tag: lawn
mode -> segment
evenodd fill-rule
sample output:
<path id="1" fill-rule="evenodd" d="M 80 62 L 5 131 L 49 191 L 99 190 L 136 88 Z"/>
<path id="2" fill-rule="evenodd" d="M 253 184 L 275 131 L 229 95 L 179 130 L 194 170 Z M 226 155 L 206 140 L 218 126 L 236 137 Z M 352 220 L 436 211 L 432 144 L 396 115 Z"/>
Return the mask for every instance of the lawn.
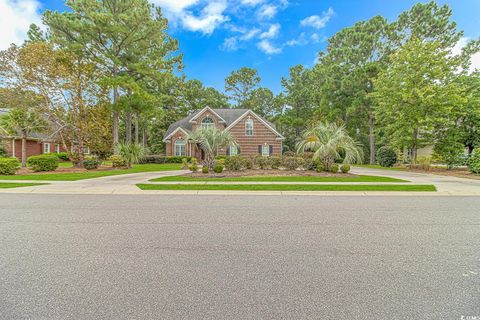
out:
<path id="1" fill-rule="evenodd" d="M 286 185 L 282 184 L 272 185 L 247 185 L 243 184 L 239 185 L 231 184 L 201 184 L 197 185 L 187 184 L 137 184 L 138 187 L 143 190 L 214 190 L 257 191 L 419 191 L 417 192 L 426 191 L 431 192 L 436 191 L 435 186 L 431 185 L 351 185 L 347 184 L 343 185 L 300 185 L 290 184 Z"/>
<path id="2" fill-rule="evenodd" d="M 0 183 L 0 189 L 16 188 L 21 187 L 37 186 L 42 185 L 47 185 L 44 183 Z"/>
<path id="3" fill-rule="evenodd" d="M 390 170 L 399 171 L 403 171 L 407 169 L 408 168 L 402 167 L 383 167 L 379 165 L 361 164 L 356 164 L 353 166 L 359 167 L 375 169 Z"/>
<path id="4" fill-rule="evenodd" d="M 200 178 L 188 176 L 175 176 L 163 177 L 149 180 L 153 182 L 208 182 L 212 181 L 223 182 L 409 182 L 404 180 L 380 176 L 359 175 L 357 176 L 347 176 L 343 177 L 335 176 L 254 176 L 232 177 L 224 177 Z"/>
<path id="5" fill-rule="evenodd" d="M 98 171 L 92 171 L 72 173 L 61 173 L 63 172 L 55 173 L 56 172 L 41 174 L 10 175 L 0 175 L 0 180 L 32 180 L 67 181 L 74 181 L 102 177 L 126 174 L 146 172 L 165 171 L 180 170 L 182 166 L 181 164 L 138 164 L 140 165 L 135 165 L 130 169 L 122 169 Z"/>

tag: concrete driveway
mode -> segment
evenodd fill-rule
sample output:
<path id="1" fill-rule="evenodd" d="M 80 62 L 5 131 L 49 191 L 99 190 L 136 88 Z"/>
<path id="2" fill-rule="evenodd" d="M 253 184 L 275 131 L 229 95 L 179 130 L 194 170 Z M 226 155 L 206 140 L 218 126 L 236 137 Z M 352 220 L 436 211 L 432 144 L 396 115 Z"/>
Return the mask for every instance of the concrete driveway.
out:
<path id="1" fill-rule="evenodd" d="M 407 180 L 419 184 L 432 184 L 436 186 L 439 194 L 480 195 L 480 180 L 453 177 L 451 176 L 443 176 L 431 174 L 418 173 L 406 171 L 396 170 L 375 169 L 359 167 L 353 167 L 351 172 L 356 174 L 385 176 Z"/>

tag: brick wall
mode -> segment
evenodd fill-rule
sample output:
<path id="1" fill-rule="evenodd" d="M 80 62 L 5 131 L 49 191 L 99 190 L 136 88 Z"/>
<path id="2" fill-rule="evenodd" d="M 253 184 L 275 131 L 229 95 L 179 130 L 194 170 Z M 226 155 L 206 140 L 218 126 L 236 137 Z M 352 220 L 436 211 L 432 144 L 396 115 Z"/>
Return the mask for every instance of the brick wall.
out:
<path id="1" fill-rule="evenodd" d="M 38 155 L 43 154 L 43 142 L 34 140 L 27 140 L 26 145 L 26 154 L 27 158 L 34 155 Z M 20 161 L 22 153 L 22 139 L 15 139 L 15 155 Z M 3 141 L 7 149 L 9 156 L 12 156 L 13 152 L 13 143 L 11 139 L 7 139 Z M 56 143 L 50 141 L 51 147 L 51 152 L 54 153 L 55 151 L 55 147 Z M 60 151 L 63 152 L 65 151 L 63 147 L 60 147 Z"/>

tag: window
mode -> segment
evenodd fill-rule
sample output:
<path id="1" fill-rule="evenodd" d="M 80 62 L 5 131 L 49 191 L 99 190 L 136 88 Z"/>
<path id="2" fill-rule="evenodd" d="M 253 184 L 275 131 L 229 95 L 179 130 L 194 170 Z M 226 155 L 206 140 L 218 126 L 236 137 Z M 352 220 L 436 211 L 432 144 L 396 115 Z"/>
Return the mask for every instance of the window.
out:
<path id="1" fill-rule="evenodd" d="M 43 153 L 46 154 L 50 153 L 51 151 L 51 144 L 49 143 L 44 143 L 43 146 Z"/>
<path id="2" fill-rule="evenodd" d="M 238 155 L 238 147 L 235 145 L 231 145 L 229 148 L 229 156 L 234 156 Z"/>
<path id="3" fill-rule="evenodd" d="M 84 149 L 83 147 L 83 152 L 85 155 L 89 155 L 90 154 L 90 150 L 89 147 L 85 147 Z"/>
<path id="4" fill-rule="evenodd" d="M 245 135 L 248 136 L 253 136 L 253 120 L 251 119 L 247 119 L 245 123 Z"/>
<path id="5" fill-rule="evenodd" d="M 215 127 L 214 126 L 214 121 L 210 117 L 206 117 L 202 120 L 201 124 L 201 128 L 203 129 L 207 129 Z"/>
<path id="6" fill-rule="evenodd" d="M 186 154 L 186 150 L 185 141 L 182 139 L 177 139 L 175 142 L 175 156 L 185 156 Z"/>
<path id="7" fill-rule="evenodd" d="M 262 144 L 261 155 L 264 156 L 269 156 L 270 154 L 270 146 L 268 144 L 264 144 L 263 146 Z"/>
<path id="8" fill-rule="evenodd" d="M 61 145 L 57 144 L 55 146 L 55 153 L 60 153 L 60 146 Z"/>

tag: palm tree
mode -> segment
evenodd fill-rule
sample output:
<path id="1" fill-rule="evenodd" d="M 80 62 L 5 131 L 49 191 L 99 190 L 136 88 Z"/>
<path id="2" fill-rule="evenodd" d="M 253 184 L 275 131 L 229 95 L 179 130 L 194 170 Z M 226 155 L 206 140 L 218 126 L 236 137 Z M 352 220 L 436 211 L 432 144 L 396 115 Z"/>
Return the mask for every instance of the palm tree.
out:
<path id="1" fill-rule="evenodd" d="M 320 160 L 323 164 L 325 169 L 329 170 L 334 163 L 336 159 L 341 158 L 341 155 L 344 155 L 344 159 L 343 163 L 350 164 L 361 162 L 363 159 L 363 152 L 359 143 L 349 136 L 344 125 L 339 126 L 334 123 L 320 123 L 305 131 L 303 134 L 302 140 L 297 144 L 297 152 L 302 153 L 306 151 L 313 151 L 315 160 Z"/>
<path id="2" fill-rule="evenodd" d="M 138 164 L 141 160 L 145 158 L 146 150 L 144 146 L 140 144 L 125 143 L 121 142 L 116 145 L 116 154 L 120 155 L 126 163 L 127 168 L 131 168 L 133 164 Z"/>
<path id="3" fill-rule="evenodd" d="M 187 138 L 198 144 L 205 154 L 204 164 L 208 166 L 210 170 L 213 169 L 215 162 L 215 157 L 217 154 L 218 149 L 224 147 L 232 145 L 236 145 L 236 141 L 232 134 L 228 131 L 223 130 L 219 130 L 216 128 L 198 128 L 198 129 L 189 134 Z"/>
<path id="4" fill-rule="evenodd" d="M 45 131 L 47 127 L 47 122 L 38 113 L 27 108 L 14 108 L 9 110 L 9 112 L 0 119 L 0 127 L 4 131 L 13 136 L 21 135 L 22 143 L 22 160 L 21 158 L 22 167 L 26 167 L 26 143 L 28 136 L 35 132 L 35 133 L 39 133 Z"/>

